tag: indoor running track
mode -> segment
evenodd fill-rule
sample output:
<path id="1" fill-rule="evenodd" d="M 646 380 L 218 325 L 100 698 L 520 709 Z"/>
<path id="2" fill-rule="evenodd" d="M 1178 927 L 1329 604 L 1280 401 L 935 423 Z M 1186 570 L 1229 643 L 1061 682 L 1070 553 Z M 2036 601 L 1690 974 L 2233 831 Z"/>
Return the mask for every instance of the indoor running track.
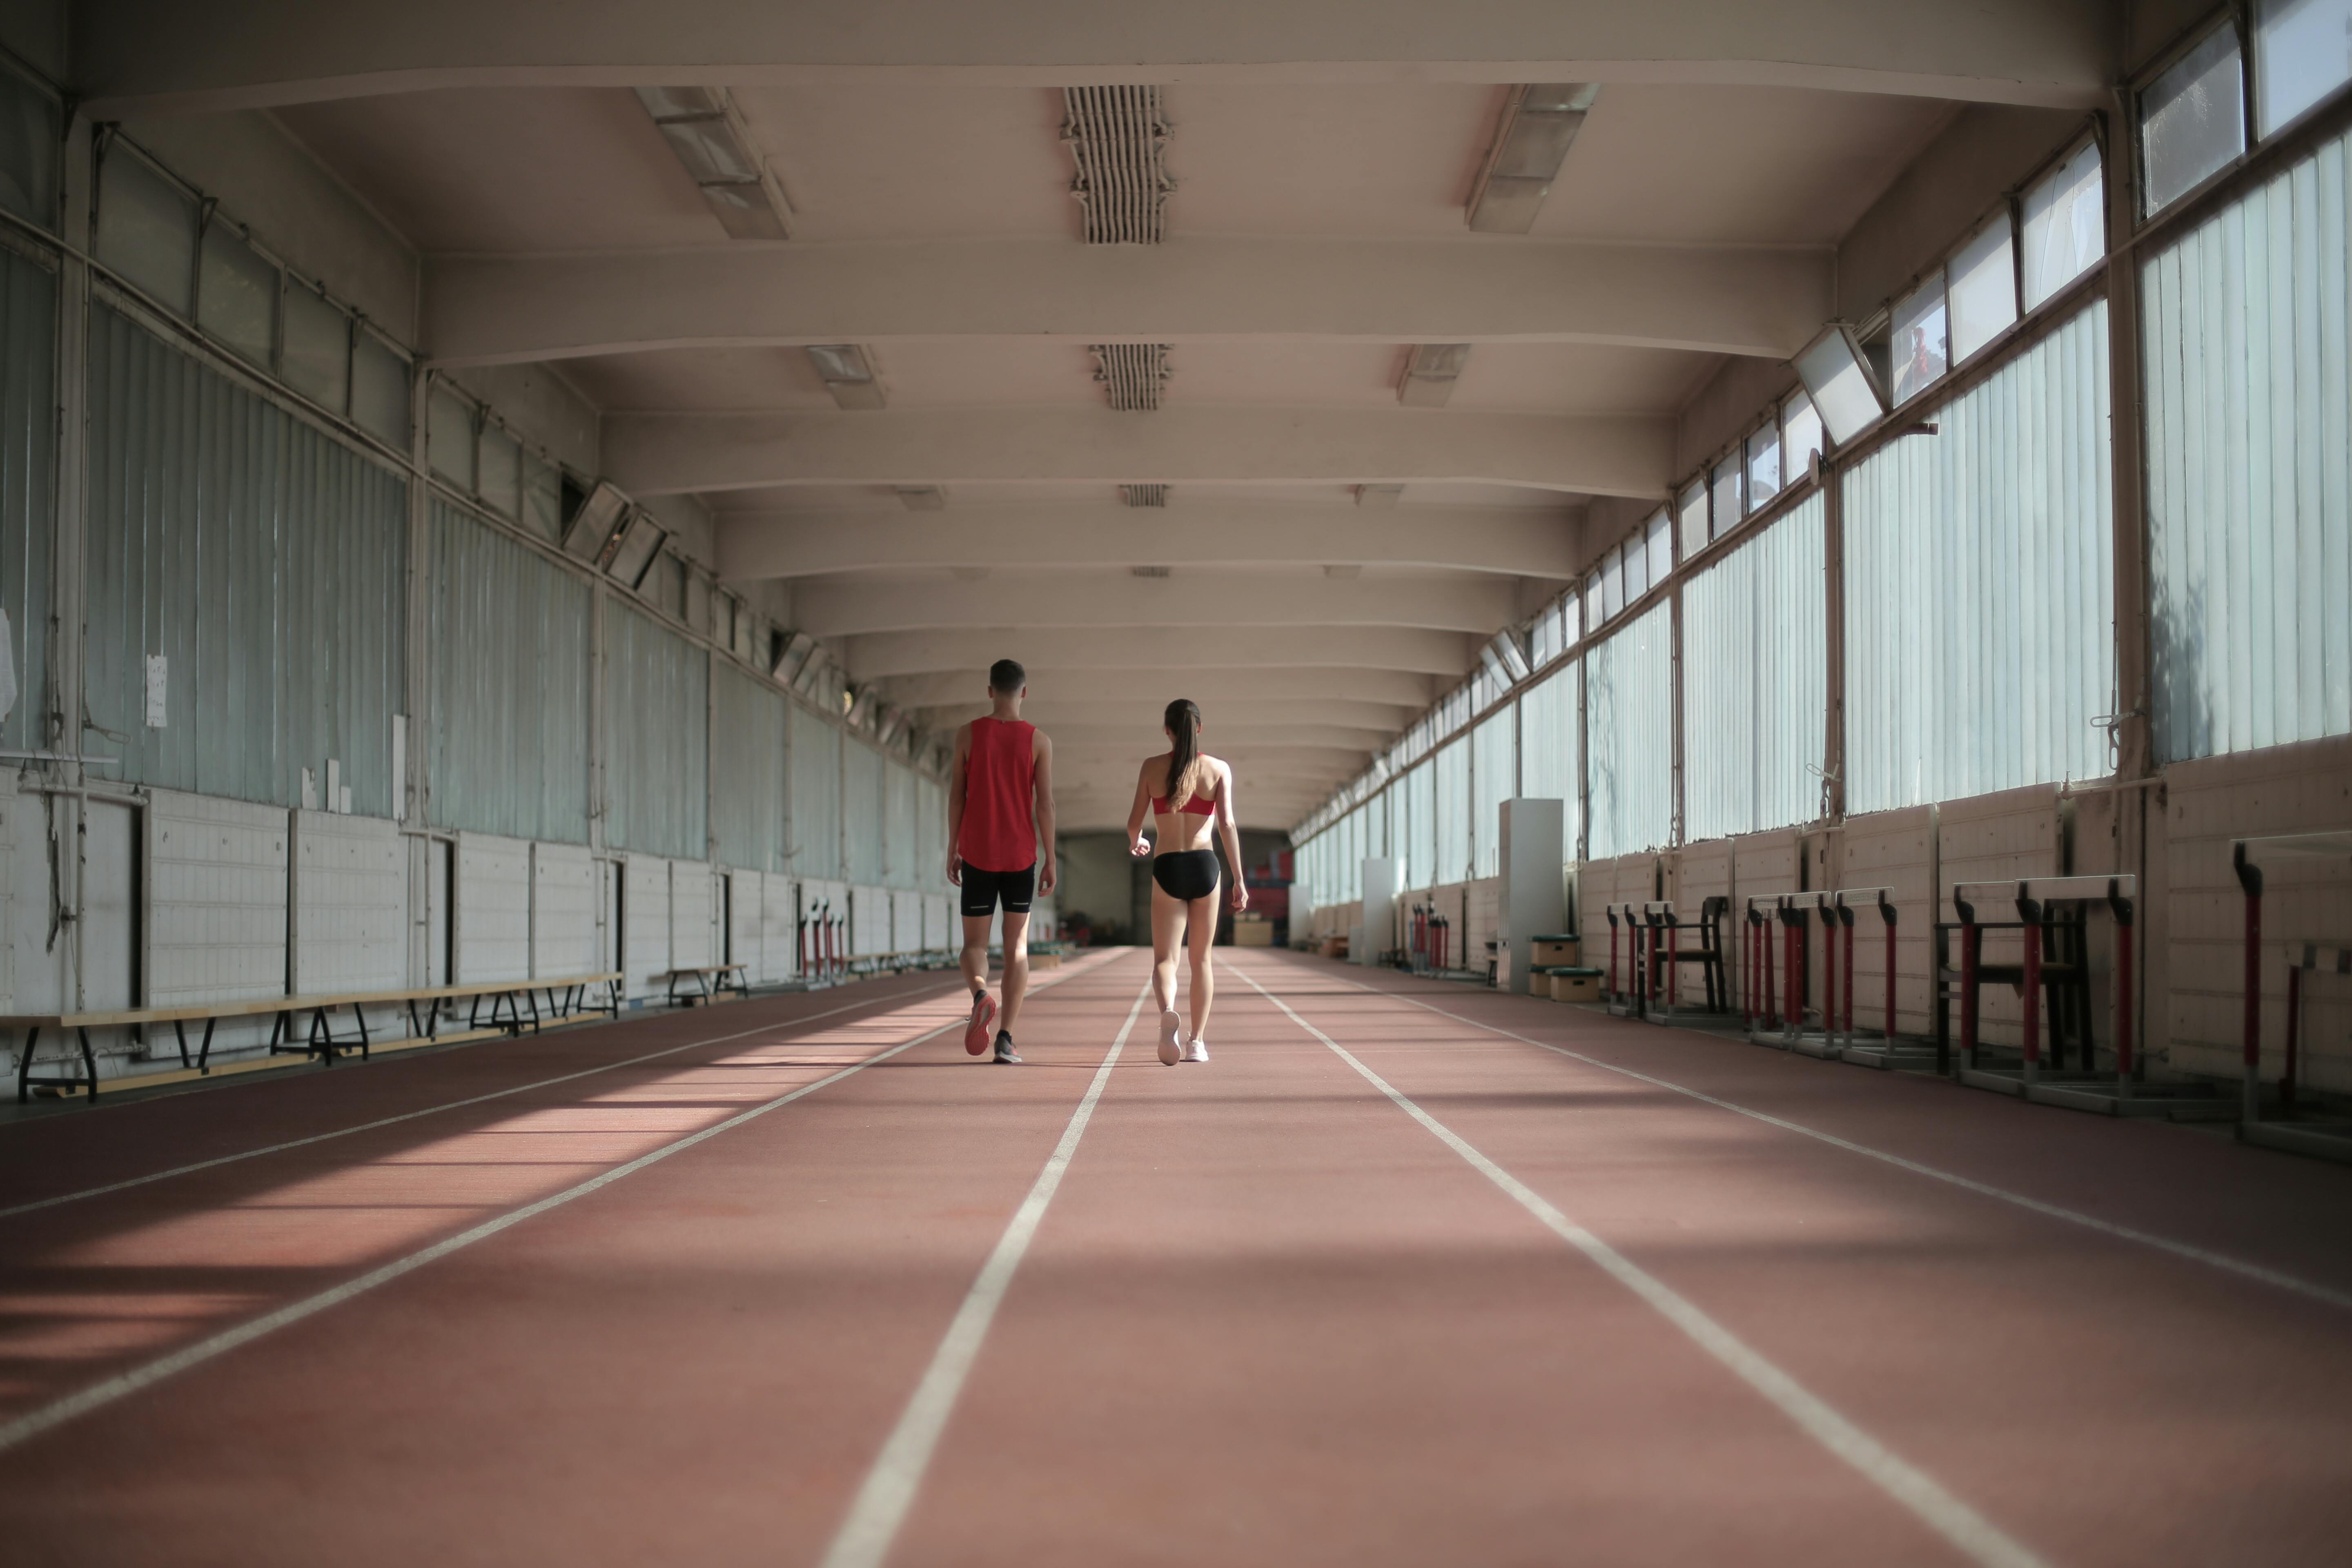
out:
<path id="1" fill-rule="evenodd" d="M 118 1104 L 0 1128 L 0 1556 L 10 1563 L 862 1564 L 2340 1563 L 2352 1523 L 2352 1173 L 2166 1127 L 2117 1123 L 1561 1007 L 1275 953 L 1223 952 L 1210 1065 L 1166 1069 L 1153 1057 L 1143 954 L 1109 951 L 1040 978 L 1013 1070 L 964 1056 L 953 977 L 915 977 Z"/>

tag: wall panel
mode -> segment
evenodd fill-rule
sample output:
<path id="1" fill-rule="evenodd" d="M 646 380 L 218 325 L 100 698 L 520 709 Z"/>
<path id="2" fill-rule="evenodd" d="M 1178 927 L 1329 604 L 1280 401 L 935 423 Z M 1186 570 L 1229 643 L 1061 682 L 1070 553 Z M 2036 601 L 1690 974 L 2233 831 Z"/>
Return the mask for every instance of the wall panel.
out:
<path id="1" fill-rule="evenodd" d="M 535 979 L 560 979 L 604 971 L 597 907 L 601 879 L 586 847 L 581 846 L 535 843 L 531 852 L 530 972 Z"/>
<path id="2" fill-rule="evenodd" d="M 49 749 L 43 715 L 48 663 L 47 631 L 54 569 L 52 544 L 56 500 L 57 403 L 56 384 L 57 279 L 52 269 L 10 248 L 0 247 L 0 608 L 8 617 L 7 650 L 17 695 L 0 724 L 0 745 L 17 750 Z"/>
<path id="3" fill-rule="evenodd" d="M 1673 665 L 1671 605 L 1661 602 L 1584 655 L 1588 768 L 1590 797 L 1589 853 L 1596 859 L 1664 847 L 1672 837 L 1674 823 L 1672 756 Z"/>
<path id="4" fill-rule="evenodd" d="M 457 841 L 453 903 L 456 923 L 457 983 L 527 979 L 531 975 L 531 846 L 529 841 L 485 834 L 461 833 Z"/>
<path id="5" fill-rule="evenodd" d="M 1815 771 L 1826 764 L 1827 655 L 1823 500 L 1817 492 L 1687 581 L 1683 591 L 1685 837 L 1695 840 L 1809 822 L 1821 815 L 1822 781 Z"/>
<path id="6" fill-rule="evenodd" d="M 771 684 L 750 677 L 725 660 L 715 662 L 712 800 L 712 833 L 719 860 L 731 866 L 763 871 L 784 868 L 785 790 L 788 700 Z"/>
<path id="7" fill-rule="evenodd" d="M 610 752 L 606 759 L 607 843 L 615 848 L 693 860 L 707 857 L 708 731 L 710 657 L 707 651 L 616 599 L 607 605 L 604 705 Z"/>
<path id="8" fill-rule="evenodd" d="M 408 852 L 396 825 L 386 819 L 299 810 L 290 813 L 293 862 L 291 984 L 296 994 L 394 989 L 407 985 Z"/>
<path id="9" fill-rule="evenodd" d="M 187 1005 L 284 994 L 288 978 L 289 818 L 286 810 L 156 789 L 147 804 L 148 858 L 147 871 L 148 926 L 146 1003 L 152 1005 Z"/>
<path id="10" fill-rule="evenodd" d="M 788 768 L 790 782 L 791 869 L 803 878 L 833 879 L 842 874 L 841 775 L 843 731 L 796 704 L 790 709 Z"/>

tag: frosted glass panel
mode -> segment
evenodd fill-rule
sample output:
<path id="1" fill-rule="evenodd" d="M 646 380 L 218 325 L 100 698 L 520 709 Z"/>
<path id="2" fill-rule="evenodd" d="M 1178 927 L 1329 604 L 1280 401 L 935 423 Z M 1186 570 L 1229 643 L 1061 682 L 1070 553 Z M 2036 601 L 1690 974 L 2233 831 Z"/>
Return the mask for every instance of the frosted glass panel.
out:
<path id="1" fill-rule="evenodd" d="M 2104 182 L 2097 146 L 2088 143 L 2028 191 L 2023 202 L 2024 227 L 2023 280 L 2025 308 L 2035 309 L 2100 260 L 2106 251 Z"/>
<path id="2" fill-rule="evenodd" d="M 270 368 L 275 343 L 279 271 L 226 226 L 215 222 L 204 234 L 198 302 L 198 325 L 215 342 L 257 367 Z"/>
<path id="3" fill-rule="evenodd" d="M 1682 491 L 1676 503 L 1682 553 L 1685 560 L 1705 547 L 1710 538 L 1707 512 L 1707 489 L 1703 483 L 1693 483 Z"/>
<path id="4" fill-rule="evenodd" d="M 341 310 L 306 287 L 290 285 L 284 295 L 281 376 L 295 391 L 335 413 L 348 413 L 351 351 L 351 322 Z"/>
<path id="5" fill-rule="evenodd" d="M 1948 367 L 1949 350 L 1943 274 L 1939 268 L 1910 294 L 1898 300 L 1893 310 L 1891 354 L 1893 395 L 1898 405 L 1913 397 L 1941 378 Z"/>
<path id="6" fill-rule="evenodd" d="M 1783 451 L 1787 482 L 1793 483 L 1809 473 L 1811 458 L 1822 449 L 1823 435 L 1821 418 L 1809 397 L 1799 392 L 1782 405 Z"/>
<path id="7" fill-rule="evenodd" d="M 2255 52 L 2260 134 L 2268 136 L 2352 79 L 2352 0 L 2257 0 Z"/>
<path id="8" fill-rule="evenodd" d="M 1964 361 L 2018 320 L 2014 255 L 2010 218 L 2005 212 L 1961 247 L 1949 265 L 1952 361 Z"/>
<path id="9" fill-rule="evenodd" d="M 2223 25 L 2156 79 L 2141 98 L 2141 134 L 2146 178 L 2146 212 L 2157 213 L 2229 163 L 2244 151 L 2243 75 L 2235 30 Z"/>
<path id="10" fill-rule="evenodd" d="M 1849 441 L 1880 417 L 1884 410 L 1877 392 L 1844 331 L 1832 329 L 1800 355 L 1795 367 L 1832 440 Z"/>
<path id="11" fill-rule="evenodd" d="M 116 146 L 105 158 L 101 170 L 97 241 L 98 258 L 157 302 L 184 318 L 191 314 L 198 209 L 193 196 L 126 149 Z"/>

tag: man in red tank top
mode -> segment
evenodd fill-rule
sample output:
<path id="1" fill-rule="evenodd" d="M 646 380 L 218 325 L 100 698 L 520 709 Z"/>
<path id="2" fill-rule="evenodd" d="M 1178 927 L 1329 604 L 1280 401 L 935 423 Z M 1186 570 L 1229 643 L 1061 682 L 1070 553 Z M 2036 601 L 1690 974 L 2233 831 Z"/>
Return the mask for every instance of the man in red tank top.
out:
<path id="1" fill-rule="evenodd" d="M 986 990 L 990 928 L 1000 900 L 1003 908 L 1003 994 L 1001 1026 L 993 1034 L 993 1061 L 1020 1063 L 1012 1033 L 1030 976 L 1026 940 L 1033 895 L 1053 891 L 1056 879 L 1050 740 L 1019 716 L 1025 691 L 1025 671 L 1015 660 L 1001 659 L 990 670 L 989 689 L 994 711 L 959 729 L 948 796 L 948 880 L 961 888 L 964 934 L 961 967 L 974 997 L 964 1039 L 971 1055 L 987 1053 L 999 1009 Z"/>

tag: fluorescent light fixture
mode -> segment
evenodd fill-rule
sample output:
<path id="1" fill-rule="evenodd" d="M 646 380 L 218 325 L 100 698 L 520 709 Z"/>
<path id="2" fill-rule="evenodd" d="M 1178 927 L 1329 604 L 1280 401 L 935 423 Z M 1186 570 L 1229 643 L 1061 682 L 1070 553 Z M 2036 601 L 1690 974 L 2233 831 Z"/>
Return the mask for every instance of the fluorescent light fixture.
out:
<path id="1" fill-rule="evenodd" d="M 1131 568 L 1132 574 L 1139 578 L 1160 579 L 1169 578 L 1171 574 L 1171 569 L 1164 565 L 1136 565 Z"/>
<path id="2" fill-rule="evenodd" d="M 1471 346 L 1465 343 L 1425 343 L 1412 346 L 1408 354 L 1399 387 L 1399 403 L 1410 406 L 1433 407 L 1444 406 L 1467 360 Z"/>
<path id="3" fill-rule="evenodd" d="M 944 490 L 936 486 L 898 486 L 894 488 L 898 498 L 907 510 L 933 511 L 945 510 L 946 504 Z"/>
<path id="4" fill-rule="evenodd" d="M 790 208 L 728 92 L 718 88 L 637 88 L 638 97 L 729 235 L 734 238 L 780 240 L 789 238 Z"/>
<path id="5" fill-rule="evenodd" d="M 1130 508 L 1166 508 L 1170 486 L 1159 483 L 1129 483 L 1118 486 L 1122 505 Z"/>
<path id="6" fill-rule="evenodd" d="M 1398 505 L 1404 487 L 1401 484 L 1362 484 L 1355 487 L 1355 502 L 1358 507 L 1368 509 L 1390 509 Z"/>
<path id="7" fill-rule="evenodd" d="M 886 406 L 885 395 L 865 348 L 856 344 L 808 345 L 803 351 L 839 406 L 848 410 L 875 410 Z"/>
<path id="8" fill-rule="evenodd" d="M 1468 227 L 1480 233 L 1528 234 L 1599 91 L 1597 83 L 1550 83 L 1522 85 L 1512 89 L 1498 121 L 1496 136 L 1465 208 Z"/>
<path id="9" fill-rule="evenodd" d="M 1833 324 L 1822 331 L 1795 360 L 1796 369 L 1832 440 L 1847 443 L 1882 416 L 1886 407 L 1847 327 Z"/>

